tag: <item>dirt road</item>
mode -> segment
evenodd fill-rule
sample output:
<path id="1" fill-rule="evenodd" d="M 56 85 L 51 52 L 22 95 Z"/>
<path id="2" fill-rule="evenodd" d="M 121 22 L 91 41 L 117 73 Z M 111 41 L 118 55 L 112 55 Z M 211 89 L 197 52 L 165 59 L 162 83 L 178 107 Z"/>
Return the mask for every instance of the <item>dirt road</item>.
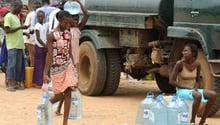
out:
<path id="1" fill-rule="evenodd" d="M 68 125 L 126 125 L 135 125 L 135 118 L 138 105 L 148 91 L 152 91 L 158 94 L 159 90 L 154 83 L 150 82 L 143 81 L 137 82 L 133 82 L 122 79 L 120 83 L 120 87 L 114 96 L 97 97 L 93 97 L 83 96 L 83 118 L 78 120 L 70 120 Z M 36 125 L 36 107 L 41 98 L 41 89 L 29 88 L 24 90 L 20 90 L 15 92 L 10 92 L 6 91 L 4 83 L 4 76 L 1 72 L 0 75 L 0 125 Z M 220 111 L 214 117 L 206 119 L 209 125 L 219 125 L 220 119 Z M 57 116 L 53 114 L 54 125 L 62 125 L 62 116 Z"/>

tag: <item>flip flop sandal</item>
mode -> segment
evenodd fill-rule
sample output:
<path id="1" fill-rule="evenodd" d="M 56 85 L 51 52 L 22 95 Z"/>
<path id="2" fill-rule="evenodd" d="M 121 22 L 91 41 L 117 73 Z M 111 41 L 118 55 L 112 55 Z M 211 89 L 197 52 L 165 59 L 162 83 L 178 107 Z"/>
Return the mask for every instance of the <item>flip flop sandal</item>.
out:
<path id="1" fill-rule="evenodd" d="M 57 116 L 61 116 L 63 114 L 61 113 L 56 111 L 55 113 Z"/>
<path id="2" fill-rule="evenodd" d="M 16 90 L 14 87 L 10 86 L 7 88 L 7 91 L 13 92 L 17 91 Z"/>

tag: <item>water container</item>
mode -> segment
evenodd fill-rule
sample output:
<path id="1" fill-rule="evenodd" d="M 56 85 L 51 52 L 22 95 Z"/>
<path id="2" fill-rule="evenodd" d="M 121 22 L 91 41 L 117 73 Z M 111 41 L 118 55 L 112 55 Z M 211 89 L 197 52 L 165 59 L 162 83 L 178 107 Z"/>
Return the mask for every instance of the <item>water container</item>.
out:
<path id="1" fill-rule="evenodd" d="M 48 92 L 49 99 L 54 97 L 53 86 L 52 82 L 51 80 L 48 84 L 48 88 L 47 92 Z M 53 108 L 57 108 L 59 104 L 59 101 L 53 104 Z"/>
<path id="2" fill-rule="evenodd" d="M 153 123 L 152 125 L 168 125 L 167 122 L 167 109 L 166 105 L 162 102 L 163 100 L 163 95 L 159 95 L 161 96 L 157 96 L 157 97 L 151 108 L 152 113 L 152 117 Z M 173 123 L 172 125 L 174 125 Z"/>
<path id="3" fill-rule="evenodd" d="M 76 90 L 71 92 L 71 104 L 69 116 L 69 119 L 80 119 L 82 116 L 82 105 L 81 94 L 78 89 Z"/>
<path id="4" fill-rule="evenodd" d="M 53 125 L 52 118 L 52 107 L 51 103 L 49 103 L 48 93 L 45 92 L 44 94 L 43 92 L 42 101 L 38 104 L 37 109 L 37 125 Z"/>
<path id="5" fill-rule="evenodd" d="M 48 84 L 48 93 L 49 99 L 53 97 L 54 96 L 53 89 L 52 81 L 51 80 Z"/>
<path id="6" fill-rule="evenodd" d="M 177 101 L 178 105 L 179 109 L 178 107 L 179 112 L 178 115 L 179 118 L 178 125 L 188 125 L 190 121 L 189 118 L 189 114 L 190 116 L 189 112 L 189 108 L 187 104 L 184 99 L 180 97 L 180 99 L 179 97 Z"/>
<path id="7" fill-rule="evenodd" d="M 167 108 L 167 115 L 168 113 L 167 118 L 168 125 L 179 125 L 179 122 L 180 120 L 178 116 L 179 110 L 178 109 L 179 107 L 177 101 L 177 96 L 174 95 L 171 101 L 168 103 Z"/>
<path id="8" fill-rule="evenodd" d="M 25 87 L 28 88 L 32 87 L 33 83 L 33 80 L 32 82 L 33 78 L 33 73 L 34 67 L 25 67 Z"/>
<path id="9" fill-rule="evenodd" d="M 150 108 L 151 108 L 154 101 L 154 94 L 150 92 L 148 93 L 147 94 L 147 95 L 144 100 L 142 100 L 139 106 L 136 117 L 136 123 L 141 123 L 141 124 L 143 123 L 148 125 L 152 125 L 152 112 Z"/>

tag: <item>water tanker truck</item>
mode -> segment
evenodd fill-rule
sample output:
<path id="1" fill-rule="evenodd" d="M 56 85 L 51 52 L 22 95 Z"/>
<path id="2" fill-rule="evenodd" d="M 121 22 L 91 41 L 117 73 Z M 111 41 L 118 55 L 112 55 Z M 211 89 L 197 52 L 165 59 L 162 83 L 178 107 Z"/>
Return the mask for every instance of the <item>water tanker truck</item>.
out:
<path id="1" fill-rule="evenodd" d="M 132 76 L 133 78 L 140 79 L 150 73 L 154 74 L 158 86 L 162 93 L 175 93 L 175 88 L 169 84 L 169 75 L 177 60 L 181 59 L 181 55 L 184 45 L 188 42 L 194 42 L 199 47 L 199 51 L 197 60 L 201 63 L 202 88 L 215 90 L 217 94 L 216 102 L 209 114 L 210 116 L 216 113 L 220 104 L 220 85 L 219 81 L 220 75 L 220 6 L 220 0 L 82 0 L 82 2 L 86 7 L 90 14 L 86 27 L 82 31 L 80 41 L 79 88 L 82 93 L 89 96 L 110 95 L 114 94 L 119 85 L 120 77 L 120 73 L 124 72 Z"/>

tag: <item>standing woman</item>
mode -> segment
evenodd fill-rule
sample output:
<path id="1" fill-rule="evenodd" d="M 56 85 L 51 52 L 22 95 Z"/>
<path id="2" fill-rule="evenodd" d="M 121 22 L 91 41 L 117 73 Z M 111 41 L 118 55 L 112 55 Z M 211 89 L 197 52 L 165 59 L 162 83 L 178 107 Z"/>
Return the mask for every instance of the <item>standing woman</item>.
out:
<path id="1" fill-rule="evenodd" d="M 182 52 L 183 56 L 182 59 L 177 62 L 172 72 L 170 79 L 170 83 L 178 88 L 176 94 L 180 97 L 182 97 L 188 100 L 193 100 L 192 110 L 192 114 L 190 122 L 191 122 L 191 125 L 195 125 L 195 118 L 198 112 L 199 108 L 201 102 L 207 103 L 204 111 L 200 121 L 198 125 L 203 125 L 205 124 L 208 113 L 211 109 L 215 101 L 216 94 L 213 90 L 208 90 L 200 89 L 201 77 L 200 75 L 201 67 L 200 63 L 196 60 L 198 53 L 197 46 L 191 43 L 187 43 L 189 44 L 186 44 Z"/>
<path id="2" fill-rule="evenodd" d="M 5 74 L 5 83 L 7 88 L 8 84 L 7 78 L 6 74 L 7 60 L 7 54 L 6 41 L 5 34 L 6 36 L 4 29 L 4 17 L 8 12 L 9 14 L 9 9 L 6 7 L 1 7 L 0 10 L 0 26 L 2 29 L 1 28 L 2 32 L 1 36 L 2 34 L 1 43 L 2 41 L 0 48 L 1 46 L 0 59 L 0 63 L 1 69 Z"/>
<path id="3" fill-rule="evenodd" d="M 73 63 L 75 68 L 74 70 L 78 69 L 79 59 L 79 40 L 81 32 L 81 31 L 85 25 L 88 19 L 89 15 L 88 11 L 87 10 L 83 4 L 78 0 L 68 0 L 64 5 L 64 10 L 70 13 L 71 15 L 70 21 L 71 19 L 70 25 L 71 25 L 70 29 L 71 37 L 71 46 L 72 60 Z M 62 104 L 63 100 L 61 100 L 58 106 L 56 113 L 57 115 L 61 115 L 60 111 L 61 111 Z M 79 14 L 82 9 L 83 15 L 83 16 L 80 22 L 78 21 L 80 20 L 79 17 L 80 17 Z"/>
<path id="4" fill-rule="evenodd" d="M 63 99 L 64 99 L 64 114 L 63 125 L 67 125 L 68 123 L 68 118 L 70 109 L 71 99 L 71 91 L 75 89 L 77 86 L 78 79 L 74 78 L 73 75 L 73 65 L 71 59 L 70 43 L 71 39 L 70 33 L 68 29 L 69 29 L 70 25 L 69 19 L 70 15 L 68 12 L 64 11 L 59 11 L 56 16 L 59 22 L 59 25 L 53 31 L 49 33 L 48 38 L 47 48 L 48 48 L 46 63 L 44 71 L 44 83 L 48 83 L 49 75 L 49 68 L 50 70 L 50 75 L 53 86 L 53 91 L 55 95 L 54 97 L 49 100 L 52 104 Z"/>
<path id="5" fill-rule="evenodd" d="M 38 1 L 36 1 L 31 5 L 33 6 L 33 10 L 27 14 L 24 24 L 25 25 L 29 25 L 31 26 L 27 29 L 23 31 L 29 34 L 30 34 L 30 38 L 29 39 L 26 37 L 24 37 L 24 41 L 25 45 L 27 52 L 26 50 L 28 57 L 28 66 L 34 67 L 34 56 L 35 44 L 34 29 L 35 24 L 34 24 L 36 12 L 36 9 L 40 7 L 41 5 L 42 4 Z"/>
<path id="6" fill-rule="evenodd" d="M 46 49 L 47 35 L 48 25 L 49 27 L 48 23 L 43 23 L 44 17 L 45 19 L 45 15 L 44 11 L 41 10 L 37 12 L 37 14 L 38 24 L 37 22 L 34 28 L 35 34 L 35 56 L 34 65 L 35 63 L 33 77 L 33 82 L 36 88 L 41 88 L 41 87 L 43 83 L 43 75 L 44 69 L 46 58 Z"/>
<path id="7" fill-rule="evenodd" d="M 71 34 L 71 45 L 72 49 L 73 61 L 74 65 L 78 66 L 79 60 L 79 40 L 81 32 L 82 28 L 83 29 L 87 22 L 89 15 L 88 11 L 87 10 L 83 4 L 78 0 L 72 0 L 74 3 L 74 1 L 80 5 L 77 6 L 81 6 L 78 8 L 82 8 L 78 10 L 80 11 L 74 13 L 74 11 L 69 10 L 69 12 L 71 15 L 71 26 L 70 30 Z M 79 19 L 80 21 L 79 16 L 80 18 L 79 14 L 82 9 L 83 15 L 83 16 L 80 22 L 79 23 Z M 71 5 L 71 2 L 70 3 Z"/>

